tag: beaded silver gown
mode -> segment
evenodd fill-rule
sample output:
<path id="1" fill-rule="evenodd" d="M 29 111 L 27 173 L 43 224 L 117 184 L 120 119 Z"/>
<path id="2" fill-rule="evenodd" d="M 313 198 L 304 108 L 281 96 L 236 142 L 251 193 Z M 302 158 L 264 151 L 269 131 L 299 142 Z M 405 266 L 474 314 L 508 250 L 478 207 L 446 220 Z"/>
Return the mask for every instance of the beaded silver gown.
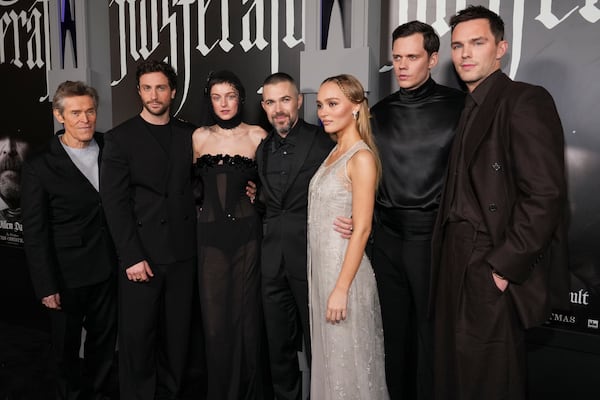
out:
<path id="1" fill-rule="evenodd" d="M 312 347 L 311 386 L 311 399 L 327 400 L 332 399 L 388 400 L 385 380 L 383 334 L 379 301 L 374 274 L 369 259 L 364 255 L 349 292 L 347 319 L 335 325 L 325 322 L 327 301 L 339 275 L 348 242 L 333 230 L 333 221 L 338 216 L 352 216 L 352 183 L 347 176 L 347 163 L 357 151 L 369 148 L 363 141 L 359 141 L 337 160 L 327 167 L 324 162 L 312 178 L 309 188 L 308 223 L 308 270 L 311 343 Z"/>

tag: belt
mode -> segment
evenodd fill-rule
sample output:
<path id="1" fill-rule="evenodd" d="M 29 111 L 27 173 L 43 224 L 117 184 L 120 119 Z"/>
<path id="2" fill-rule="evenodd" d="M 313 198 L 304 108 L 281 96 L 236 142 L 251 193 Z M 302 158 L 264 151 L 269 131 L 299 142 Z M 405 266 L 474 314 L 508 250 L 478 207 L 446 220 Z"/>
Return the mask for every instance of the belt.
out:
<path id="1" fill-rule="evenodd" d="M 392 235 L 400 237 L 407 240 L 430 240 L 438 211 L 424 211 L 410 210 L 388 209 L 378 209 L 376 213 L 377 224 L 381 226 L 383 230 Z"/>

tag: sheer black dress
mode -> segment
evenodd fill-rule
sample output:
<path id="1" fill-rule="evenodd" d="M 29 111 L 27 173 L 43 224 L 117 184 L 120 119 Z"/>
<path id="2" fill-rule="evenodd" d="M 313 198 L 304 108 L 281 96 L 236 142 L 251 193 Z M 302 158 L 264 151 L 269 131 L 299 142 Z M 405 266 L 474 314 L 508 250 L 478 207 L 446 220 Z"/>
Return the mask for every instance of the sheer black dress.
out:
<path id="1" fill-rule="evenodd" d="M 260 367 L 261 353 L 262 311 L 261 307 L 259 254 L 261 229 L 260 218 L 244 191 L 248 180 L 258 181 L 256 164 L 254 160 L 238 155 L 218 155 L 202 155 L 194 164 L 195 188 L 197 211 L 198 266 L 199 293 L 205 339 L 208 399 L 254 399 L 259 397 L 261 381 Z"/>

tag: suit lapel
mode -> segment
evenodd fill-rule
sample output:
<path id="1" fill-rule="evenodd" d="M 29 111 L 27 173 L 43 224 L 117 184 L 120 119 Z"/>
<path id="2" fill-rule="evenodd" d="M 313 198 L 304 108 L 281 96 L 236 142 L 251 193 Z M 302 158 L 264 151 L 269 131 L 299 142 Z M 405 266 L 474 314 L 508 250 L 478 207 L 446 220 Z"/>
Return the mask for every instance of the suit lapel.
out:
<path id="1" fill-rule="evenodd" d="M 464 140 L 464 160 L 468 169 L 478 148 L 482 141 L 490 132 L 490 127 L 493 122 L 501 99 L 505 90 L 510 86 L 511 81 L 506 75 L 501 74 L 490 89 L 482 104 L 480 105 L 474 120 Z"/>
<path id="2" fill-rule="evenodd" d="M 86 185 L 88 185 L 90 189 L 97 193 L 97 191 L 92 184 L 73 162 L 61 143 L 59 137 L 55 136 L 52 140 L 50 144 L 51 153 L 53 154 L 56 159 L 56 165 L 60 167 L 66 178 L 71 179 L 77 179 L 81 181 L 84 181 Z"/>
<path id="3" fill-rule="evenodd" d="M 302 120 L 298 120 L 298 124 L 303 124 L 298 127 L 298 131 L 296 134 L 296 144 L 294 150 L 295 155 L 294 156 L 295 160 L 290 169 L 290 173 L 287 182 L 287 184 L 283 191 L 283 196 L 284 198 L 287 192 L 294 182 L 298 175 L 300 170 L 304 164 L 312 145 L 316 131 L 312 129 L 304 129 L 304 123 Z"/>
<path id="4" fill-rule="evenodd" d="M 271 130 L 269 134 L 266 138 L 262 140 L 258 147 L 256 154 L 256 160 L 259 167 L 258 170 L 259 178 L 262 183 L 262 187 L 265 192 L 269 198 L 274 200 L 279 201 L 274 194 L 267 178 L 266 168 L 267 168 L 268 153 L 270 149 L 270 144 L 275 132 L 274 130 Z"/>

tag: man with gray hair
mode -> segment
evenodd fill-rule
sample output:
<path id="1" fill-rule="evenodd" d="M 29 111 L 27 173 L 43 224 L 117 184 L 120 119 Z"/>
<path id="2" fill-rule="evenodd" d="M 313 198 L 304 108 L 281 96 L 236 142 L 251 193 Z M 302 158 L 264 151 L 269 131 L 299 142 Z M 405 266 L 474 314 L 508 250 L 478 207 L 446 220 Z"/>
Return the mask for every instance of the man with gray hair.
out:
<path id="1" fill-rule="evenodd" d="M 106 223 L 99 195 L 99 164 L 103 145 L 102 134 L 95 132 L 98 98 L 96 90 L 82 82 L 66 81 L 59 85 L 53 99 L 53 113 L 56 120 L 65 126 L 50 141 L 45 149 L 26 162 L 22 172 L 22 201 L 25 251 L 35 292 L 49 312 L 52 325 L 52 340 L 58 364 L 57 399 L 102 399 L 109 395 L 108 379 L 112 364 L 116 343 L 116 256 Z M 83 364 L 79 357 L 82 328 L 86 330 Z"/>

